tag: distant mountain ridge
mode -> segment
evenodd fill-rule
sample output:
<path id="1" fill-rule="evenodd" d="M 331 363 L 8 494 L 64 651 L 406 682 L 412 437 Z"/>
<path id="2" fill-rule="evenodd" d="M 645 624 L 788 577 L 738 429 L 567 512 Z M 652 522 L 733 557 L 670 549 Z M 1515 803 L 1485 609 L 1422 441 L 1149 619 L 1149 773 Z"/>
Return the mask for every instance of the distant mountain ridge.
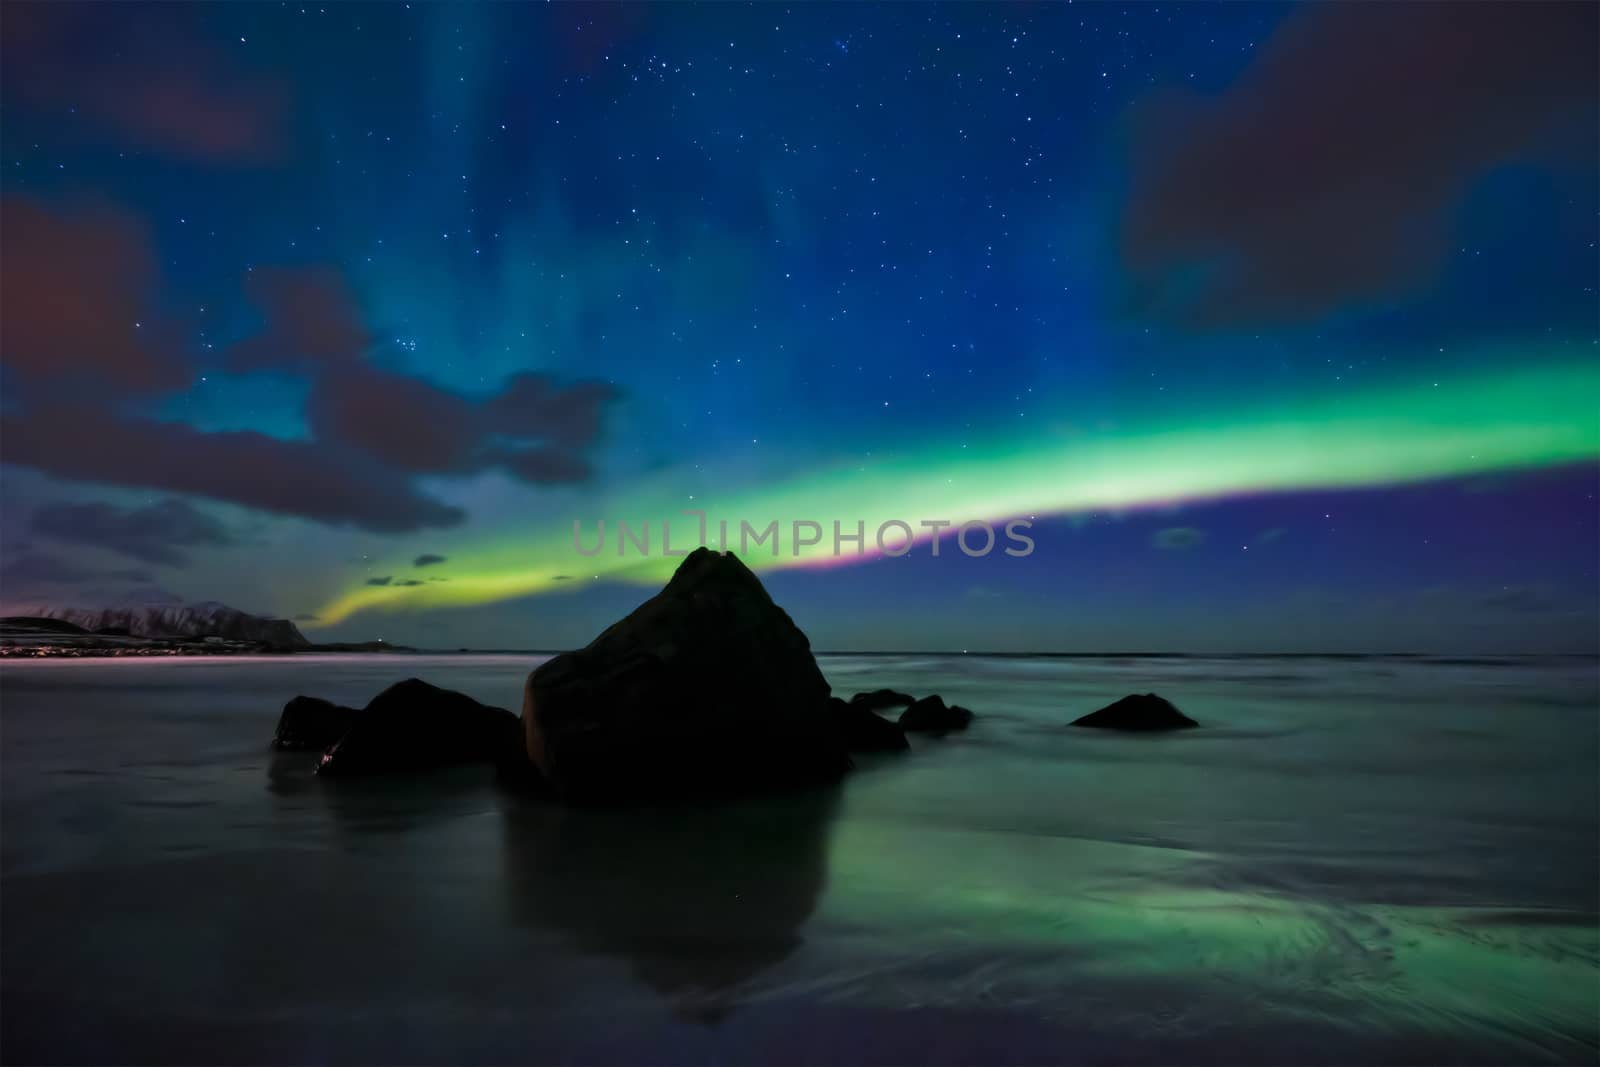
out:
<path id="1" fill-rule="evenodd" d="M 67 622 L 97 633 L 124 633 L 133 637 L 157 639 L 219 637 L 226 640 L 256 643 L 278 649 L 306 649 L 312 646 L 291 621 L 249 614 L 215 601 L 193 603 L 161 603 L 127 604 L 103 607 L 63 606 L 37 606 L 30 613 L 37 616 Z"/>

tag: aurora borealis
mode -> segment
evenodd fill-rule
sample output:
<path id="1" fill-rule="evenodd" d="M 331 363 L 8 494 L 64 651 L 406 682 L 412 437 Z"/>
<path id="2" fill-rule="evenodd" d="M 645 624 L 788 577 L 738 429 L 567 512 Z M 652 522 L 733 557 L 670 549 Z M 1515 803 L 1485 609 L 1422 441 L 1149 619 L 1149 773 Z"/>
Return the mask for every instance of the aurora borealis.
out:
<path id="1" fill-rule="evenodd" d="M 748 556 L 821 648 L 1084 651 L 1593 650 L 1597 620 L 1597 229 L 1595 9 L 1581 5 L 1409 5 L 561 6 L 10 6 L 5 28 L 0 597 L 7 605 L 145 596 L 211 599 L 294 619 L 316 641 L 380 637 L 426 647 L 559 647 L 582 642 L 672 570 L 670 557 L 617 556 L 615 524 L 672 521 L 675 548 L 694 520 L 781 524 L 782 551 Z M 1032 520 L 1028 558 L 871 551 L 880 522 Z M 793 520 L 866 527 L 866 553 L 790 552 Z M 606 520 L 607 545 L 593 558 L 574 551 L 571 528 Z"/>
<path id="2" fill-rule="evenodd" d="M 1183 424 L 1136 427 L 1122 434 L 1044 441 L 1021 438 L 893 458 L 735 495 L 735 504 L 717 509 L 711 501 L 679 501 L 704 511 L 707 543 L 738 545 L 743 524 L 761 531 L 778 516 L 779 533 L 745 554 L 753 567 L 825 566 L 880 553 L 874 532 L 895 519 L 918 532 L 918 544 L 930 540 L 923 517 L 935 516 L 958 525 L 965 521 L 1140 508 L 1283 490 L 1358 488 L 1581 461 L 1600 453 L 1600 426 L 1593 417 L 1600 394 L 1600 368 L 1583 364 L 1458 382 L 1445 391 L 1430 385 L 1237 416 L 1220 429 Z M 545 591 L 557 586 L 558 567 L 590 574 L 567 575 L 568 581 L 608 575 L 654 583 L 668 577 L 677 560 L 664 551 L 661 520 L 674 518 L 672 497 L 665 490 L 653 498 L 657 511 L 617 512 L 602 540 L 604 518 L 580 524 L 581 552 L 562 534 L 461 554 L 450 583 L 366 586 L 324 609 L 330 623 L 368 607 L 472 603 Z M 797 545 L 792 523 L 798 517 L 823 520 L 820 544 Z M 681 513 L 674 524 L 679 549 L 701 543 L 699 521 Z M 622 541 L 616 522 L 631 522 L 629 533 L 655 534 Z M 619 497 L 615 506 L 652 500 L 636 492 Z M 859 545 L 839 534 L 867 530 Z M 553 561 L 542 568 L 527 566 L 529 556 Z M 889 538 L 889 551 L 897 554 L 904 541 Z"/>

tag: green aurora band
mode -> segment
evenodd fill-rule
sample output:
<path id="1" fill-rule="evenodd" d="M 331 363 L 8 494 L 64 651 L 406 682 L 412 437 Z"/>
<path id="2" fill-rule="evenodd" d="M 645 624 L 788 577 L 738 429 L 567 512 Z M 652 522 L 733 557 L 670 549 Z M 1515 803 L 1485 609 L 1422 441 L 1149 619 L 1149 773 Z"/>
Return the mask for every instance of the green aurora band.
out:
<path id="1" fill-rule="evenodd" d="M 720 522 L 727 522 L 728 547 L 738 549 L 741 519 L 758 531 L 778 520 L 778 542 L 750 548 L 743 556 L 755 570 L 846 564 L 879 554 L 874 534 L 883 522 L 898 519 L 916 529 L 923 520 L 985 521 L 997 524 L 996 554 L 1009 543 L 997 525 L 1011 518 L 1136 509 L 1272 492 L 1383 487 L 1475 474 L 1569 464 L 1600 458 L 1600 361 L 1570 362 L 1527 363 L 1519 367 L 1309 399 L 1126 426 L 1105 434 L 1016 432 L 969 443 L 933 445 L 901 455 L 821 469 L 777 484 L 729 493 L 732 499 L 705 507 L 708 542 L 716 546 Z M 578 554 L 571 525 L 452 550 L 449 581 L 407 587 L 359 585 L 320 609 L 318 626 L 331 626 L 361 612 L 472 605 L 572 588 L 580 580 L 605 579 L 658 584 L 680 561 L 662 553 L 662 524 L 668 520 L 675 553 L 698 544 L 699 520 L 683 510 L 696 507 L 662 480 L 608 496 L 627 504 L 581 515 L 583 544 L 592 549 L 598 521 L 605 520 L 605 543 L 596 556 Z M 620 519 L 638 534 L 648 522 L 650 556 L 642 556 L 631 542 L 619 557 L 616 524 Z M 796 552 L 790 535 L 798 519 L 822 524 L 822 542 Z M 864 523 L 862 552 L 850 541 L 834 556 L 833 522 L 850 535 Z M 886 547 L 898 553 L 904 534 L 891 527 Z M 954 528 L 944 531 L 942 550 L 953 551 Z"/>

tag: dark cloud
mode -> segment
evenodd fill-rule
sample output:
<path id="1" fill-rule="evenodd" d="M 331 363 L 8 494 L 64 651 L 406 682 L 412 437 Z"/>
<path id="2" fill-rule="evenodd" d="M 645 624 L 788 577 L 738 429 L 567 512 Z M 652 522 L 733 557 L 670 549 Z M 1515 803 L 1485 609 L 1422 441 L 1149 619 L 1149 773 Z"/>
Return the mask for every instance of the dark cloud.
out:
<path id="1" fill-rule="evenodd" d="M 654 13 L 647 5 L 595 5 L 593 11 L 575 10 L 552 21 L 553 34 L 559 46 L 554 49 L 557 70 L 561 75 L 576 74 L 593 77 L 603 74 L 608 66 L 607 60 L 631 41 L 648 32 Z"/>
<path id="2" fill-rule="evenodd" d="M 108 569 L 82 566 L 46 553 L 31 553 L 17 557 L 0 568 L 0 585 L 5 586 L 4 593 L 9 598 L 20 587 L 32 588 L 41 585 L 73 585 L 91 581 L 149 582 L 153 579 L 150 572 L 140 569 Z"/>
<path id="3" fill-rule="evenodd" d="M 90 407 L 55 405 L 24 412 L 0 413 L 0 434 L 7 463 L 32 467 L 58 477 L 120 486 L 153 488 L 210 497 L 277 514 L 302 517 L 333 524 L 351 524 L 379 532 L 400 532 L 459 523 L 465 514 L 420 493 L 406 476 L 353 453 L 313 442 L 284 440 L 251 431 L 203 432 L 182 423 L 162 422 Z"/>
<path id="4" fill-rule="evenodd" d="M 380 576 L 366 579 L 365 584 L 369 586 L 386 586 L 391 584 L 392 580 L 392 576 Z"/>
<path id="5" fill-rule="evenodd" d="M 81 206 L 75 211 L 56 211 L 29 197 L 7 196 L 0 200 L 0 289 L 5 295 L 5 314 L 0 317 L 0 346 L 6 366 L 22 376 L 24 384 L 56 383 L 78 391 L 99 384 L 141 394 L 180 387 L 192 380 L 192 372 L 182 355 L 174 326 L 160 322 L 150 310 L 159 285 L 159 272 L 144 229 L 134 218 L 102 205 Z"/>
<path id="6" fill-rule="evenodd" d="M 617 390 L 609 384 L 591 381 L 562 386 L 546 375 L 524 372 L 507 378 L 501 393 L 489 400 L 485 406 L 486 423 L 497 433 L 510 440 L 540 438 L 557 442 L 564 447 L 580 447 L 591 443 L 599 437 L 604 405 L 617 397 Z"/>
<path id="7" fill-rule="evenodd" d="M 441 555 L 429 553 L 425 553 L 416 557 L 413 561 L 413 566 L 420 568 L 435 565 L 446 561 L 447 557 Z"/>
<path id="8" fill-rule="evenodd" d="M 243 70 L 239 56 L 208 40 L 191 25 L 200 9 L 182 5 L 37 3 L 7 5 L 4 34 L 0 36 L 0 70 L 10 109 L 16 105 L 51 115 L 53 136 L 103 139 L 184 159 L 224 165 L 257 165 L 283 159 L 289 145 L 290 95 L 284 83 Z"/>
<path id="9" fill-rule="evenodd" d="M 1132 186 L 1122 245 L 1141 311 L 1203 327 L 1313 318 L 1352 301 L 1386 297 L 1426 283 L 1450 246 L 1450 219 L 1472 180 L 1498 165 L 1521 159 L 1570 159 L 1590 167 L 1596 162 L 1596 4 L 1324 4 L 1306 6 L 1288 18 L 1237 83 L 1216 98 L 1175 97 L 1153 100 L 1135 116 Z"/>
<path id="10" fill-rule="evenodd" d="M 241 373 L 268 371 L 311 378 L 306 412 L 313 439 L 287 440 L 252 431 L 205 432 L 181 422 L 160 421 L 131 410 L 196 375 L 177 330 L 159 325 L 151 311 L 160 287 L 153 259 L 138 226 L 123 216 L 98 209 L 75 215 L 52 211 L 29 199 L 0 199 L 4 228 L 1 262 L 6 303 L 0 357 L 16 388 L 0 418 L 6 461 L 67 479 L 193 494 L 280 514 L 386 533 L 456 525 L 464 513 L 421 492 L 415 480 L 422 475 L 467 475 L 498 468 L 529 484 L 579 483 L 592 475 L 586 454 L 599 438 L 603 409 L 617 391 L 597 381 L 562 384 L 537 373 L 513 375 L 496 394 L 463 395 L 366 362 L 373 335 L 339 274 L 330 270 L 264 271 L 249 286 L 266 320 L 259 333 L 227 353 L 230 367 Z"/>
<path id="11" fill-rule="evenodd" d="M 529 484 L 570 484 L 586 481 L 592 476 L 592 469 L 586 457 L 571 451 L 554 447 L 506 447 L 494 450 L 484 457 L 483 466 L 500 468 L 519 480 Z"/>
<path id="12" fill-rule="evenodd" d="M 1156 531 L 1151 538 L 1151 544 L 1158 549 L 1182 551 L 1198 546 L 1206 540 L 1205 531 L 1192 527 L 1173 527 Z"/>
<path id="13" fill-rule="evenodd" d="M 234 539 L 224 524 L 185 501 L 173 497 L 147 506 L 127 509 L 103 502 L 61 503 L 44 506 L 33 514 L 32 530 L 59 542 L 76 543 L 102 548 L 151 563 L 182 566 L 188 562 L 184 549 L 201 546 L 228 546 Z"/>
<path id="14" fill-rule="evenodd" d="M 307 417 L 318 439 L 355 449 L 386 465 L 422 474 L 470 474 L 498 468 L 529 484 L 574 483 L 586 480 L 592 472 L 584 452 L 597 439 L 603 406 L 617 395 L 612 387 L 599 383 L 577 383 L 565 387 L 540 374 L 513 375 L 500 393 L 481 398 L 464 395 L 363 363 L 351 363 L 327 368 L 315 378 L 308 401 Z"/>
<path id="15" fill-rule="evenodd" d="M 426 583 L 418 579 L 404 579 L 393 582 L 394 586 L 406 587 L 419 586 Z"/>
<path id="16" fill-rule="evenodd" d="M 268 370 L 309 375 L 312 382 L 306 416 L 318 441 L 349 447 L 386 466 L 416 474 L 465 475 L 498 468 L 529 484 L 577 483 L 588 479 L 592 473 L 585 451 L 599 439 L 604 407 L 618 396 L 613 385 L 593 381 L 562 384 L 547 375 L 525 372 L 508 377 L 498 393 L 477 396 L 458 393 L 372 364 L 365 358 L 376 342 L 341 275 L 325 270 L 259 272 L 250 289 L 267 322 L 264 332 L 229 352 L 230 366 L 243 372 Z"/>
<path id="17" fill-rule="evenodd" d="M 333 269 L 312 267 L 296 269 L 263 268 L 252 271 L 245 289 L 264 317 L 263 332 L 234 346 L 229 355 L 233 368 L 243 372 L 270 369 L 312 373 L 334 363 L 352 363 L 364 357 L 375 341 L 355 297 L 342 275 Z"/>

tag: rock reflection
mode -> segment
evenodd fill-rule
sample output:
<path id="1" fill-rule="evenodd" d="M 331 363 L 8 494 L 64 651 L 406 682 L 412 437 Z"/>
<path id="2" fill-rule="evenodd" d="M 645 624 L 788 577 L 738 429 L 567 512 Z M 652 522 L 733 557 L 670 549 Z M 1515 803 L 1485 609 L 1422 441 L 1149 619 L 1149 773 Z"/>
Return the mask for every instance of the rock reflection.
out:
<path id="1" fill-rule="evenodd" d="M 532 805 L 508 805 L 505 827 L 505 878 L 511 921 L 557 929 L 588 953 L 624 958 L 637 978 L 669 1000 L 679 1015 L 710 1024 L 719 1021 L 737 1004 L 742 986 L 791 955 L 803 943 L 800 931 L 814 909 L 827 880 L 828 836 L 839 798 L 836 788 L 755 799 L 728 806 L 616 811 L 581 810 Z"/>

